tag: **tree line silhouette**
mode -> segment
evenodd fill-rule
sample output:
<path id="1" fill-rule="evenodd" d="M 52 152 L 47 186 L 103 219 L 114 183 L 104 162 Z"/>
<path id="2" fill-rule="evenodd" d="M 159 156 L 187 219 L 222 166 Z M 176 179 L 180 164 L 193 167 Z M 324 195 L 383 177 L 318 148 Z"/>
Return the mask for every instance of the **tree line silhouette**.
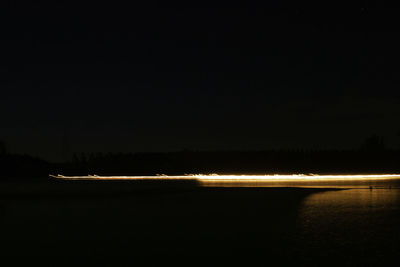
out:
<path id="1" fill-rule="evenodd" d="M 150 153 L 75 153 L 70 160 L 62 163 L 52 163 L 32 156 L 7 153 L 4 142 L 0 142 L 0 164 L 1 168 L 0 177 L 3 180 L 34 179 L 48 179 L 48 174 L 81 175 L 95 174 L 100 175 L 155 175 L 160 174 L 177 175 L 202 173 L 235 174 L 306 173 L 400 173 L 400 150 L 386 148 L 382 137 L 374 135 L 367 139 L 359 149 L 349 150 L 278 150 L 256 151 L 189 151 Z"/>

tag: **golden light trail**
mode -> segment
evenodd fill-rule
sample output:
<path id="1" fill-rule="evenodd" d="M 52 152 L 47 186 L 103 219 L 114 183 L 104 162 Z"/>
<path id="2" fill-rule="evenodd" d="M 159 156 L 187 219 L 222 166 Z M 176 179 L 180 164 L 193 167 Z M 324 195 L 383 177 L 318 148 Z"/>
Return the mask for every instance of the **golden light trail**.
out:
<path id="1" fill-rule="evenodd" d="M 65 180 L 113 180 L 118 181 L 127 180 L 146 181 L 151 180 L 155 181 L 176 180 L 180 181 L 189 180 L 194 180 L 203 186 L 316 186 L 333 187 L 343 185 L 361 185 L 365 186 L 369 183 L 374 183 L 387 182 L 397 180 L 400 182 L 400 174 L 374 174 L 364 175 L 360 174 L 356 175 L 317 175 L 313 174 L 273 175 L 223 175 L 211 174 L 207 175 L 201 174 L 189 174 L 191 175 L 171 176 L 167 175 L 145 176 L 99 176 L 95 175 L 83 176 L 77 176 L 49 175 L 54 178 Z"/>
<path id="2" fill-rule="evenodd" d="M 78 176 L 50 175 L 50 177 L 67 180 L 153 180 L 168 179 L 174 180 L 193 179 L 210 181 L 208 180 L 223 181 L 282 181 L 317 180 L 321 181 L 324 180 L 328 181 L 333 180 L 339 180 L 343 179 L 348 180 L 365 180 L 388 179 L 400 179 L 400 174 L 384 174 L 362 175 L 363 174 L 355 175 L 319 175 L 309 174 L 307 175 L 303 174 L 281 175 L 276 174 L 274 175 L 225 175 L 211 174 L 207 175 L 203 174 L 187 174 L 189 175 L 173 176 L 166 175 L 146 176 L 100 176 L 96 175 Z"/>

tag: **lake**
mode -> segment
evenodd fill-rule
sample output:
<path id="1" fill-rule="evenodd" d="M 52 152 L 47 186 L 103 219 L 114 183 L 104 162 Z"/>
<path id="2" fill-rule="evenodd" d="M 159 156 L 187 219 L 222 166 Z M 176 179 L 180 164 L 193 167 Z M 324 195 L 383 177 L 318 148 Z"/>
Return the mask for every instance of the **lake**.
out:
<path id="1" fill-rule="evenodd" d="M 313 194 L 305 198 L 299 211 L 298 222 L 298 248 L 304 260 L 313 263 L 315 259 L 322 260 L 332 259 L 332 261 L 350 265 L 357 263 L 363 266 L 388 264 L 392 261 L 398 261 L 398 254 L 400 246 L 400 189 L 353 189 L 337 191 L 332 191 Z"/>
<path id="2" fill-rule="evenodd" d="M 381 180 L 377 181 L 319 181 L 313 184 L 303 181 L 296 183 L 286 181 L 258 186 L 241 181 L 235 184 L 230 181 L 222 187 L 200 186 L 192 181 L 165 183 L 138 181 L 52 181 L 47 183 L 3 184 L 0 193 L 0 225 L 2 240 L 6 247 L 3 255 L 23 264 L 39 263 L 43 265 L 74 266 L 97 266 L 101 264 L 124 266 L 145 261 L 147 266 L 158 266 L 172 262 L 176 265 L 204 266 L 208 264 L 229 265 L 269 265 L 277 260 L 280 264 L 303 265 L 333 265 L 370 266 L 387 265 L 396 258 L 400 247 L 400 192 L 398 179 Z"/>

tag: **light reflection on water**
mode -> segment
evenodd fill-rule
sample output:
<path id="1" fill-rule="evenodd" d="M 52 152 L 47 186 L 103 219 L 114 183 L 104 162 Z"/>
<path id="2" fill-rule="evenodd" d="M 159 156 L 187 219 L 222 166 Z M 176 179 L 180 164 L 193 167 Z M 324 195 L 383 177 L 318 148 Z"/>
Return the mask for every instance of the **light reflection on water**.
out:
<path id="1" fill-rule="evenodd" d="M 203 186 L 240 187 L 303 187 L 326 188 L 395 188 L 400 188 L 400 175 L 277 175 L 255 176 L 242 176 L 216 176 L 215 179 L 211 176 L 195 176 Z"/>
<path id="2" fill-rule="evenodd" d="M 139 244 L 138 251 L 150 251 L 158 246 L 163 250 L 170 244 L 163 241 L 152 243 L 148 236 L 153 236 L 154 240 L 178 240 L 176 233 L 189 243 L 181 243 L 192 250 L 187 244 L 197 244 L 199 235 L 206 241 L 200 245 L 196 255 L 209 253 L 210 244 L 214 244 L 215 251 L 224 251 L 220 244 L 228 244 L 226 251 L 231 249 L 230 245 L 249 251 L 247 258 L 256 257 L 258 252 L 268 263 L 270 258 L 263 256 L 276 254 L 282 259 L 296 256 L 294 263 L 304 263 L 297 265 L 332 266 L 354 265 L 361 266 L 382 266 L 392 258 L 397 258 L 400 242 L 400 194 L 399 179 L 333 179 L 326 180 L 287 179 L 266 180 L 264 176 L 257 180 L 253 179 L 233 179 L 218 180 L 213 177 L 204 177 L 203 182 L 210 183 L 206 186 L 253 187 L 315 187 L 350 188 L 345 190 L 320 191 L 316 190 L 302 200 L 296 198 L 286 201 L 295 190 L 265 190 L 265 197 L 259 192 L 255 199 L 253 194 L 226 194 L 226 190 L 182 190 L 183 193 L 143 194 L 130 191 L 128 195 L 89 195 L 84 198 L 75 192 L 83 190 L 78 182 L 73 190 L 69 191 L 67 185 L 75 183 L 61 183 L 62 189 L 55 187 L 44 188 L 37 198 L 26 197 L 5 199 L 2 203 L 3 209 L 2 227 L 7 230 L 2 239 L 17 241 L 16 247 L 24 246 L 41 248 L 36 254 L 40 255 L 46 250 L 37 245 L 38 240 L 45 243 L 57 242 L 64 245 L 65 251 L 71 252 L 71 248 L 83 243 L 82 248 L 75 251 L 86 253 L 88 247 L 104 248 L 104 254 L 119 255 L 115 251 L 119 249 L 128 249 L 126 255 L 132 255 L 131 247 L 124 245 L 118 247 L 118 240 L 129 240 L 129 244 L 134 243 Z M 77 179 L 101 180 L 102 177 L 78 177 Z M 93 191 L 98 193 L 105 188 L 96 185 Z M 48 193 L 57 191 L 65 193 L 63 197 Z M 230 242 L 231 238 L 232 233 L 236 234 L 238 242 Z M 143 177 L 126 177 L 132 180 L 144 180 Z M 318 256 L 322 261 L 312 261 Z M 146 240 L 150 240 L 148 246 L 144 245 Z M 31 187 L 24 186 L 28 193 Z M 116 187 L 118 192 L 122 191 L 120 187 Z M 93 241 L 100 237 L 100 242 Z M 112 180 L 116 177 L 105 177 Z M 72 242 L 64 244 L 65 240 Z"/>
<path id="3" fill-rule="evenodd" d="M 351 180 L 345 181 L 347 180 L 337 179 L 339 180 L 321 181 L 306 181 L 302 180 L 296 181 L 203 181 L 200 183 L 204 186 L 213 187 L 296 187 L 319 188 L 341 188 L 345 189 L 354 188 L 360 188 L 369 189 L 370 187 L 375 188 L 380 188 L 393 189 L 397 188 L 400 189 L 400 179 L 396 180 L 387 180 L 383 179 L 379 180 L 358 180 L 360 181 Z"/>
<path id="4" fill-rule="evenodd" d="M 344 261 L 354 257 L 374 262 L 385 261 L 385 258 L 395 256 L 400 246 L 400 189 L 353 189 L 323 192 L 310 195 L 303 202 L 299 212 L 298 221 L 298 241 L 302 254 L 312 258 L 317 252 L 319 257 L 340 258 Z"/>
<path id="5" fill-rule="evenodd" d="M 382 179 L 382 180 L 351 181 L 340 180 L 324 181 L 250 181 L 202 181 L 202 186 L 221 187 L 297 187 L 320 188 L 341 188 L 345 189 L 352 188 L 360 188 L 369 189 L 370 187 L 375 188 L 380 188 L 393 189 L 397 188 L 400 189 L 400 179 L 395 181 L 391 180 L 386 180 Z"/>

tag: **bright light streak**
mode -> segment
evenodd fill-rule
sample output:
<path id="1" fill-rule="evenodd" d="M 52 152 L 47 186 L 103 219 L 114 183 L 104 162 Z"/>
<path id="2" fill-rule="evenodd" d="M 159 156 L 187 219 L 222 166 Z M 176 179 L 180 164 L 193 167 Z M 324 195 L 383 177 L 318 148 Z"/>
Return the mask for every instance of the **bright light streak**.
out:
<path id="1" fill-rule="evenodd" d="M 231 182 L 277 182 L 314 181 L 336 181 L 340 180 L 351 181 L 383 180 L 400 179 L 400 174 L 384 174 L 362 175 L 363 174 L 355 175 L 319 175 L 309 174 L 277 175 L 222 175 L 212 174 L 208 175 L 200 174 L 189 174 L 191 175 L 173 176 L 164 175 L 150 176 L 99 176 L 95 175 L 83 176 L 70 176 L 56 175 L 58 176 L 51 175 L 49 176 L 57 179 L 70 180 L 192 180 L 194 179 L 199 181 Z"/>
<path id="2" fill-rule="evenodd" d="M 65 180 L 107 180 L 122 181 L 126 180 L 135 181 L 196 181 L 198 185 L 206 187 L 312 187 L 335 188 L 380 188 L 384 187 L 391 188 L 399 188 L 400 184 L 400 174 L 382 174 L 364 175 L 360 174 L 356 175 L 317 175 L 313 174 L 273 175 L 222 175 L 212 174 L 208 175 L 200 174 L 190 174 L 192 175 L 172 176 L 165 175 L 147 176 L 99 176 L 95 175 L 83 176 L 69 176 L 57 175 L 59 176 L 49 175 L 54 178 Z"/>

